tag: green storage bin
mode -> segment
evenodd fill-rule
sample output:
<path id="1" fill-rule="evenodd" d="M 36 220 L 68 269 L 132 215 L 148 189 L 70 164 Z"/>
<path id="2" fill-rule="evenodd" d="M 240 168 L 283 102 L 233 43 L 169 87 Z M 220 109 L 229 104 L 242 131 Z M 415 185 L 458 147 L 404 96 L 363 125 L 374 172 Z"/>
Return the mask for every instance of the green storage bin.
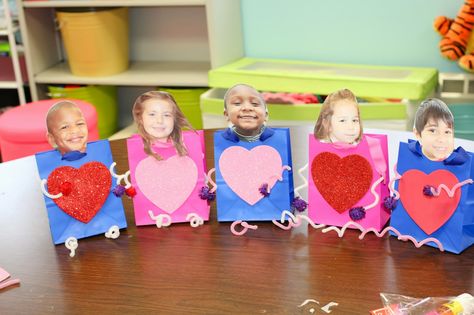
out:
<path id="1" fill-rule="evenodd" d="M 268 107 L 270 120 L 289 120 L 316 121 L 320 111 L 322 104 L 267 104 Z M 359 103 L 360 112 L 363 120 L 388 119 L 406 119 L 406 109 L 405 104 L 401 103 L 379 102 L 369 102 L 367 103 Z M 201 95 L 201 111 L 207 114 L 223 115 L 224 107 L 224 101 L 223 99 L 226 89 L 222 89 L 214 88 Z"/>
<path id="2" fill-rule="evenodd" d="M 474 140 L 474 104 L 453 104 L 448 106 L 449 107 L 454 117 L 454 127 L 455 137 L 460 138 L 471 140 Z"/>
<path id="3" fill-rule="evenodd" d="M 179 107 L 190 123 L 194 129 L 198 130 L 203 129 L 203 125 L 202 116 L 200 105 L 200 96 L 208 89 L 204 88 L 159 88 L 159 90 L 167 92 L 171 94 L 175 99 Z"/>
<path id="4" fill-rule="evenodd" d="M 94 86 L 76 87 L 69 88 L 53 86 L 48 86 L 49 94 L 51 98 L 63 98 L 78 99 L 86 101 L 95 106 L 98 117 L 98 125 L 99 135 L 101 139 L 107 138 L 116 132 L 117 128 L 117 117 L 118 113 L 117 96 L 117 90 L 115 86 Z"/>
<path id="5" fill-rule="evenodd" d="M 342 88 L 347 88 L 351 90 L 359 97 L 372 97 L 410 99 L 418 100 L 427 97 L 435 88 L 438 82 L 438 73 L 436 68 L 403 67 L 362 65 L 339 64 L 304 61 L 249 58 L 247 57 L 209 71 L 209 86 L 217 88 L 228 88 L 238 83 L 246 83 L 259 90 L 265 91 L 298 92 L 305 92 L 326 95 Z"/>

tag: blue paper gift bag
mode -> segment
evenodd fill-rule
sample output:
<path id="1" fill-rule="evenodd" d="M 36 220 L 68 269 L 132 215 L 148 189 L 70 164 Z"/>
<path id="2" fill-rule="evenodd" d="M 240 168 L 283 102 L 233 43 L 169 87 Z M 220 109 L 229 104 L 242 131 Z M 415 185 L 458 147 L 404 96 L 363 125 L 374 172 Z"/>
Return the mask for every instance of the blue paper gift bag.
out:
<path id="1" fill-rule="evenodd" d="M 414 140 L 409 143 L 400 143 L 398 159 L 397 171 L 401 176 L 394 187 L 401 195 L 391 217 L 391 226 L 398 230 L 402 235 L 410 235 L 420 242 L 428 238 L 434 238 L 438 240 L 445 250 L 455 253 L 460 253 L 474 243 L 474 188 L 472 184 L 466 184 L 457 189 L 452 189 L 459 183 L 474 178 L 473 154 L 465 151 L 461 148 L 456 149 L 445 161 L 431 161 L 422 154 L 420 144 Z M 440 189 L 439 196 L 432 193 L 432 188 L 438 190 L 441 185 L 445 185 L 452 193 L 452 197 L 449 196 L 446 189 Z M 428 245 L 438 247 L 434 242 L 429 242 Z"/>
<path id="2" fill-rule="evenodd" d="M 230 129 L 218 131 L 214 134 L 214 152 L 216 173 L 217 195 L 217 215 L 218 221 L 234 221 L 238 220 L 249 221 L 263 221 L 280 219 L 282 211 L 290 209 L 293 198 L 293 178 L 291 168 L 292 164 L 289 132 L 289 128 L 272 128 L 268 128 L 258 141 L 250 142 L 239 141 L 235 134 Z"/>
<path id="3" fill-rule="evenodd" d="M 44 196 L 47 210 L 52 237 L 54 244 L 60 244 L 65 242 L 67 238 L 72 237 L 79 239 L 95 235 L 102 234 L 108 231 L 110 227 L 116 225 L 119 229 L 128 227 L 121 198 L 116 197 L 110 190 L 116 186 L 116 180 L 112 177 L 110 187 L 101 187 L 101 193 L 106 193 L 103 197 L 105 201 L 102 206 L 94 216 L 86 223 L 68 214 L 60 208 L 51 198 Z M 41 179 L 48 179 L 51 173 L 58 170 L 59 167 L 71 167 L 75 169 L 79 169 L 86 164 L 99 166 L 97 162 L 101 163 L 102 176 L 106 174 L 104 167 L 108 170 L 113 161 L 110 146 L 107 140 L 94 141 L 87 144 L 87 155 L 77 160 L 73 161 L 62 160 L 59 151 L 55 150 L 39 153 L 35 155 L 37 165 L 39 173 Z M 91 189 L 91 193 L 82 195 L 93 203 L 99 196 L 95 195 L 95 190 Z M 92 171 L 87 177 L 95 176 Z"/>

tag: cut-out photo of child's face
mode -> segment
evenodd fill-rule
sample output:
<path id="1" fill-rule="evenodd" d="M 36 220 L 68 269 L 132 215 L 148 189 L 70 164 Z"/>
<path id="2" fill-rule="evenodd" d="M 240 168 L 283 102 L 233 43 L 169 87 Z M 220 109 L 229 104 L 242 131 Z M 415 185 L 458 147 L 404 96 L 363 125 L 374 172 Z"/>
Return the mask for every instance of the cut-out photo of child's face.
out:
<path id="1" fill-rule="evenodd" d="M 356 104 L 351 101 L 342 99 L 338 101 L 334 105 L 333 109 L 333 113 L 330 120 L 329 131 L 328 135 L 331 142 L 340 142 L 350 144 L 354 143 L 358 138 L 360 134 L 361 127 L 360 126 L 360 120 Z"/>
<path id="2" fill-rule="evenodd" d="M 448 126 L 444 120 L 440 119 L 437 120 L 429 118 L 421 133 L 415 132 L 417 139 L 421 145 L 423 154 L 429 159 L 435 161 L 440 161 L 445 159 L 454 151 L 454 133 L 452 127 Z"/>
<path id="3" fill-rule="evenodd" d="M 235 126 L 236 130 L 243 135 L 257 135 L 267 118 L 268 114 L 266 110 L 266 106 L 260 94 L 254 89 L 245 85 L 237 85 L 228 93 L 226 101 L 226 108 L 224 114 L 228 121 Z"/>
<path id="4" fill-rule="evenodd" d="M 143 103 L 143 109 L 142 120 L 143 126 L 145 131 L 157 141 L 163 142 L 167 142 L 174 128 L 174 121 L 173 106 L 167 100 L 157 99 L 149 99 Z"/>
<path id="5" fill-rule="evenodd" d="M 57 148 L 60 153 L 63 154 L 73 151 L 85 152 L 88 139 L 88 129 L 86 121 L 81 110 L 75 105 L 71 103 L 65 103 L 47 115 L 47 127 L 48 131 L 47 136 L 50 145 Z"/>

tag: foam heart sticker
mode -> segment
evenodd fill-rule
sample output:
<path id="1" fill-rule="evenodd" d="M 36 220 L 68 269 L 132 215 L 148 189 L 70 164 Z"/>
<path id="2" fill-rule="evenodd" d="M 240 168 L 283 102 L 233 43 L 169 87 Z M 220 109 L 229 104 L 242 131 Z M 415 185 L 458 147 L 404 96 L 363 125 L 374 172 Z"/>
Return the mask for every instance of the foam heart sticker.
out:
<path id="1" fill-rule="evenodd" d="M 150 156 L 142 160 L 136 167 L 135 176 L 138 186 L 141 191 L 151 202 L 164 211 L 170 214 L 177 210 L 186 200 L 190 195 L 196 186 L 198 175 L 197 167 L 194 161 L 187 156 L 181 156 L 175 155 L 167 159 L 159 161 Z"/>
<path id="2" fill-rule="evenodd" d="M 64 166 L 56 168 L 48 177 L 47 181 L 47 185 L 49 193 L 54 195 L 62 192 L 64 196 L 53 200 L 63 211 L 72 217 L 84 223 L 88 223 L 99 211 L 109 195 L 112 181 L 108 168 L 103 164 L 99 162 L 87 162 L 78 169 L 70 166 Z"/>
<path id="3" fill-rule="evenodd" d="M 459 182 L 456 176 L 447 170 L 438 170 L 428 174 L 418 170 L 409 170 L 402 175 L 399 184 L 399 190 L 401 201 L 408 214 L 423 231 L 429 235 L 439 229 L 452 215 L 456 209 L 460 200 L 461 192 L 459 188 L 451 199 L 447 194 L 443 189 L 439 196 L 427 196 L 423 194 L 423 186 L 429 185 L 437 189 L 440 184 L 445 184 L 450 189 Z"/>
<path id="4" fill-rule="evenodd" d="M 339 213 L 345 212 L 358 202 L 367 192 L 370 188 L 373 177 L 373 172 L 370 163 L 363 157 L 359 155 L 349 155 L 343 158 L 333 153 L 328 152 L 324 152 L 319 154 L 313 159 L 311 167 L 311 175 L 316 186 L 321 195 L 330 206 Z"/>
<path id="5" fill-rule="evenodd" d="M 219 167 L 223 178 L 229 187 L 243 200 L 252 206 L 264 197 L 258 189 L 262 184 L 267 183 L 269 189 L 273 188 L 282 171 L 282 161 L 279 153 L 272 147 L 265 145 L 261 145 L 250 150 L 237 146 L 233 146 L 226 149 L 221 155 L 219 162 Z"/>

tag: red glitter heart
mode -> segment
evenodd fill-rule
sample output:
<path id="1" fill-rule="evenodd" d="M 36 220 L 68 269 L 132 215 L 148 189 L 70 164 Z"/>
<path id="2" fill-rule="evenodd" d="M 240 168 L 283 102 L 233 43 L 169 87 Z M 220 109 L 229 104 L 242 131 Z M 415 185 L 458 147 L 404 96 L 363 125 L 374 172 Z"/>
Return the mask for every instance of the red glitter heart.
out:
<path id="1" fill-rule="evenodd" d="M 60 193 L 66 182 L 71 183 L 71 189 L 70 193 L 59 198 L 53 200 L 63 211 L 72 217 L 84 223 L 88 223 L 99 211 L 106 200 L 109 194 L 111 186 L 111 176 L 107 167 L 103 164 L 99 162 L 88 162 L 77 169 L 70 166 L 57 167 L 48 177 L 47 184 L 49 193 L 54 195 Z"/>
<path id="2" fill-rule="evenodd" d="M 363 157 L 359 155 L 349 155 L 343 158 L 333 153 L 328 152 L 324 152 L 319 154 L 313 159 L 311 167 L 311 175 L 316 186 L 321 195 L 332 208 L 341 213 L 345 212 L 354 205 L 366 194 L 370 187 L 373 177 L 373 172 L 370 163 Z"/>
<path id="3" fill-rule="evenodd" d="M 399 190 L 401 201 L 408 214 L 423 231 L 429 235 L 437 230 L 452 216 L 458 205 L 460 199 L 461 193 L 460 189 L 457 189 L 453 197 L 449 197 L 444 189 L 439 196 L 427 196 L 423 194 L 423 186 L 429 185 L 437 189 L 440 184 L 444 184 L 451 189 L 458 181 L 457 177 L 449 171 L 443 170 L 438 170 L 428 174 L 418 170 L 410 170 L 404 173 L 399 183 Z"/>

